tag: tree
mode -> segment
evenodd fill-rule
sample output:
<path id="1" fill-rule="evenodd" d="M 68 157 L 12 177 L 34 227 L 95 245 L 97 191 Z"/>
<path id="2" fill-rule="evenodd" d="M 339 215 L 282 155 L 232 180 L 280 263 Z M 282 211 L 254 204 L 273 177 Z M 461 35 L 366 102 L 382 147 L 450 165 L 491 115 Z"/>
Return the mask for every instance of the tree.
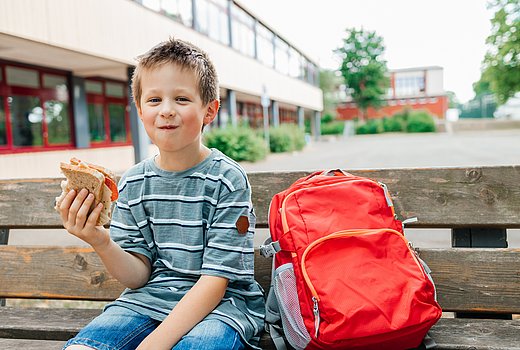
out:
<path id="1" fill-rule="evenodd" d="M 494 93 L 499 103 L 504 103 L 520 89 L 520 0 L 491 0 L 487 6 L 496 11 L 491 21 L 492 25 L 491 35 L 487 38 L 488 50 L 483 62 L 483 72 L 490 84 L 491 89 Z"/>
<path id="2" fill-rule="evenodd" d="M 337 96 L 339 87 L 341 84 L 341 77 L 338 76 L 334 70 L 321 69 L 319 74 L 320 88 L 323 92 L 323 115 L 330 115 L 334 117 L 336 116 L 336 108 L 338 101 Z"/>
<path id="3" fill-rule="evenodd" d="M 366 110 L 370 107 L 376 108 L 381 106 L 384 96 L 389 85 L 388 70 L 385 61 L 382 56 L 385 49 L 382 38 L 372 31 L 357 30 L 353 28 L 346 29 L 346 36 L 343 40 L 343 46 L 337 49 L 336 52 L 342 60 L 340 71 L 344 79 L 346 87 L 351 93 L 351 97 L 361 111 L 362 114 L 360 119 L 364 121 L 366 114 Z"/>
<path id="4" fill-rule="evenodd" d="M 451 108 L 459 108 L 460 104 L 460 103 L 454 91 L 446 91 L 446 93 L 448 97 L 449 105 L 448 107 Z"/>
<path id="5" fill-rule="evenodd" d="M 486 75 L 482 74 L 480 80 L 474 83 L 473 84 L 473 90 L 475 94 L 475 98 L 477 98 L 484 95 L 492 94 L 491 85 L 489 79 Z"/>

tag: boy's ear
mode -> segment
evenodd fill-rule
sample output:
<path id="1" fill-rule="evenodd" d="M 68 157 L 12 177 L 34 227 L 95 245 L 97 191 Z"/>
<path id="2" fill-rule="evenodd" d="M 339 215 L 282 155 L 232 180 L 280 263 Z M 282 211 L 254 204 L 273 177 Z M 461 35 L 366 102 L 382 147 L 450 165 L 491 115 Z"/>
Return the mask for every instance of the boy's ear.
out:
<path id="1" fill-rule="evenodd" d="M 219 101 L 218 100 L 214 100 L 210 102 L 209 102 L 207 107 L 206 114 L 204 117 L 203 122 L 204 126 L 209 124 L 214 120 L 217 115 L 220 105 Z"/>
<path id="2" fill-rule="evenodd" d="M 142 108 L 138 105 L 136 105 L 137 113 L 140 119 L 142 120 Z"/>

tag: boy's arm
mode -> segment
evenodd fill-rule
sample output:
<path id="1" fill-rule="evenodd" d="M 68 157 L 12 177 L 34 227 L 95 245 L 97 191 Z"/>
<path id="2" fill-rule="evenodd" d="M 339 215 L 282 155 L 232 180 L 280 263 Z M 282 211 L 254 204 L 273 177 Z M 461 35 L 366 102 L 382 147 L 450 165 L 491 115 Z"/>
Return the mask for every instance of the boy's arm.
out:
<path id="1" fill-rule="evenodd" d="M 64 199 L 58 209 L 64 226 L 67 231 L 91 245 L 99 256 L 110 274 L 126 287 L 134 289 L 142 286 L 148 281 L 151 271 L 149 259 L 139 254 L 133 254 L 125 251 L 111 239 L 108 230 L 100 226 L 95 226 L 102 209 L 102 204 L 98 205 L 89 216 L 88 212 L 94 200 L 93 195 L 88 195 L 88 191 L 82 190 L 76 195 L 75 191 L 69 192 Z"/>
<path id="2" fill-rule="evenodd" d="M 224 296 L 228 283 L 228 279 L 216 276 L 203 275 L 178 303 L 166 318 L 139 346 L 136 350 L 151 350 L 170 349 L 186 334 L 196 325 L 204 319 L 220 302 Z"/>

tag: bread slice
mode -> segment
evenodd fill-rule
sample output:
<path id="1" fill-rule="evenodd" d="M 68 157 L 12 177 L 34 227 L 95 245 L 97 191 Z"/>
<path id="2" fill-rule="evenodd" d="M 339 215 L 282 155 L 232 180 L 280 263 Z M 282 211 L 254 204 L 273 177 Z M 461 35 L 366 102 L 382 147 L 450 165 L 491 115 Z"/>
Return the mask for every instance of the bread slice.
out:
<path id="1" fill-rule="evenodd" d="M 71 190 L 79 191 L 84 188 L 94 195 L 95 199 L 93 204 L 89 211 L 89 213 L 93 210 L 96 205 L 102 202 L 104 207 L 98 220 L 97 225 L 104 225 L 110 222 L 111 205 L 110 196 L 111 191 L 108 188 L 104 183 L 105 176 L 98 171 L 80 164 L 76 165 L 64 163 L 60 163 L 60 169 L 67 179 L 68 180 L 62 182 L 61 186 L 63 191 L 60 197 L 56 198 L 56 207 L 60 205 L 67 193 Z"/>
<path id="2" fill-rule="evenodd" d="M 84 188 L 86 189 L 95 196 L 95 204 L 99 203 L 102 199 L 102 194 L 104 182 L 104 175 L 96 170 L 78 165 L 73 165 L 65 163 L 60 163 L 60 169 L 67 179 L 67 191 L 74 190 L 78 192 Z"/>

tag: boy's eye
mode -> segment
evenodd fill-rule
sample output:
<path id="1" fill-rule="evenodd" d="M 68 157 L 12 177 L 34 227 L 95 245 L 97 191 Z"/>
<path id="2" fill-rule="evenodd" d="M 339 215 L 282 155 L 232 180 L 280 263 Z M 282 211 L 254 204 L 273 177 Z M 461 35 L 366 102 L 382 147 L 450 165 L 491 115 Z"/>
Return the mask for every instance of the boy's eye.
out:
<path id="1" fill-rule="evenodd" d="M 156 103 L 160 102 L 160 99 L 159 98 L 151 98 L 147 101 L 152 103 Z"/>
<path id="2" fill-rule="evenodd" d="M 189 99 L 185 97 L 179 97 L 175 99 L 178 101 L 181 102 L 189 102 Z"/>

